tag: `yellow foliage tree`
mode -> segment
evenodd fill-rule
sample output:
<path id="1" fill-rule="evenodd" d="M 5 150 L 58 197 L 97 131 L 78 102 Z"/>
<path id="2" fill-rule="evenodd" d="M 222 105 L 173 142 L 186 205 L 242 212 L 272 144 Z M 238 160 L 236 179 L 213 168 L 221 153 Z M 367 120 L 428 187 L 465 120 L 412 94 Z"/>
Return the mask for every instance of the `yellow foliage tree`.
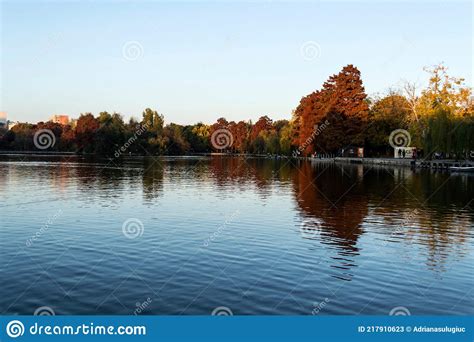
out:
<path id="1" fill-rule="evenodd" d="M 448 75 L 448 68 L 442 64 L 429 68 L 424 68 L 430 75 L 429 84 L 427 88 L 423 90 L 415 105 L 415 112 L 422 118 L 427 118 L 431 117 L 440 109 L 446 111 L 455 117 L 463 117 L 468 115 L 472 115 L 472 104 L 470 104 L 471 89 L 465 85 L 464 78 L 457 78 Z"/>

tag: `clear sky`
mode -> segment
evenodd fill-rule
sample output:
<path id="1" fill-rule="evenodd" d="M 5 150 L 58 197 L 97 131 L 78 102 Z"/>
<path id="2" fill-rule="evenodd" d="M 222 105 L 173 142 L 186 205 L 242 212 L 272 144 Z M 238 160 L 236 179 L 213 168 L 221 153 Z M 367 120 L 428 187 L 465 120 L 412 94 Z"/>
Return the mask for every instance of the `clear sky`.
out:
<path id="1" fill-rule="evenodd" d="M 229 120 L 254 119 L 266 114 L 273 118 L 288 118 L 303 96 L 320 87 L 326 79 L 347 64 L 354 64 L 360 69 L 367 93 L 373 95 L 398 85 L 403 78 L 426 85 L 426 77 L 422 67 L 444 61 L 453 75 L 465 77 L 468 84 L 472 85 L 473 38 L 471 2 L 377 2 L 373 1 L 284 3 L 274 2 L 187 2 L 137 1 L 49 2 L 2 1 L 1 6 L 1 94 L 0 111 L 6 111 L 10 120 L 35 122 L 48 119 L 50 115 L 64 113 L 76 118 L 83 112 L 117 111 L 127 119 L 131 116 L 140 117 L 144 108 L 151 107 L 164 114 L 166 122 L 193 123 L 200 121 L 210 123 L 222 115 Z"/>

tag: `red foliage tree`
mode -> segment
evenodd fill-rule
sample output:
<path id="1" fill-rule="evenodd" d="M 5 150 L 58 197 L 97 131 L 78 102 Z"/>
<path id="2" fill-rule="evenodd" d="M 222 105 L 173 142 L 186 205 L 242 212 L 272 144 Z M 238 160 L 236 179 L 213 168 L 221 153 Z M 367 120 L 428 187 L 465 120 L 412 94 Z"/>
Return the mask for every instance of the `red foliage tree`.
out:
<path id="1" fill-rule="evenodd" d="M 305 150 L 301 151 L 305 154 L 314 152 L 313 145 L 305 142 L 313 135 L 316 125 L 325 119 L 326 111 L 325 106 L 324 93 L 318 90 L 302 98 L 299 105 L 295 111 L 294 115 L 293 136 L 293 145 L 298 146 L 307 146 Z"/>
<path id="2" fill-rule="evenodd" d="M 343 68 L 339 74 L 331 76 L 324 84 L 322 89 L 302 98 L 298 107 L 295 112 L 295 121 L 294 144 L 307 146 L 305 153 L 311 153 L 316 150 L 325 153 L 333 153 L 349 145 L 362 145 L 364 141 L 362 133 L 366 127 L 368 114 L 368 106 L 365 92 L 360 75 L 360 71 L 351 64 Z M 330 123 L 323 130 L 315 134 L 315 127 L 326 121 Z M 307 144 L 308 138 L 313 138 L 311 143 Z"/>
<path id="3" fill-rule="evenodd" d="M 251 141 L 253 141 L 259 136 L 260 132 L 265 131 L 269 131 L 273 129 L 273 121 L 267 116 L 263 116 L 259 118 L 259 119 L 253 126 L 252 128 L 250 137 Z"/>
<path id="4" fill-rule="evenodd" d="M 215 149 L 222 151 L 223 150 L 232 149 L 233 145 L 233 137 L 230 130 L 229 126 L 229 122 L 223 117 L 217 119 L 217 122 L 211 125 L 209 131 L 210 146 Z M 215 133 L 219 130 L 224 130 L 221 132 Z"/>
<path id="5" fill-rule="evenodd" d="M 60 139 L 61 144 L 60 147 L 64 150 L 72 150 L 76 139 L 76 137 L 74 129 L 69 125 L 65 125 L 64 127 L 63 125 L 63 130 L 61 136 L 61 141 Z"/>
<path id="6" fill-rule="evenodd" d="M 239 121 L 236 125 L 233 121 L 230 125 L 230 130 L 233 136 L 234 140 L 233 149 L 241 153 L 247 151 L 249 143 L 249 137 L 250 125 L 244 121 Z"/>

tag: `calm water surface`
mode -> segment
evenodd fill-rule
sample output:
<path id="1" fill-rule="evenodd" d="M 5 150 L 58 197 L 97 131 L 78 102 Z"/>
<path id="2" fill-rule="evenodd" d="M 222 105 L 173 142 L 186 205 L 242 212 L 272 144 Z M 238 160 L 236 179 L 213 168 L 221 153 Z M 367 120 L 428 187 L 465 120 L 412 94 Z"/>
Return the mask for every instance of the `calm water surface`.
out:
<path id="1" fill-rule="evenodd" d="M 0 158 L 0 272 L 1 282 L 0 311 L 4 314 L 31 314 L 39 307 L 48 306 L 58 314 L 134 314 L 139 306 L 143 314 L 210 314 L 216 307 L 226 307 L 235 314 L 323 315 L 346 314 L 386 315 L 395 307 L 404 307 L 414 315 L 474 315 L 474 176 L 355 165 L 342 165 L 221 157 L 171 158 L 140 158 L 123 161 L 90 161 L 79 158 L 4 156 Z"/>

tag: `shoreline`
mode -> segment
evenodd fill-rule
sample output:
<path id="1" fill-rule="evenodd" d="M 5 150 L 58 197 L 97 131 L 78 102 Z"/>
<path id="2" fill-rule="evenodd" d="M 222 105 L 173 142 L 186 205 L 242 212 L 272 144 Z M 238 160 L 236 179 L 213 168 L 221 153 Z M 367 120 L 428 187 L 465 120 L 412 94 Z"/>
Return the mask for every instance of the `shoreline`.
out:
<path id="1" fill-rule="evenodd" d="M 182 158 L 191 157 L 208 157 L 213 156 L 257 158 L 278 160 L 283 159 L 287 159 L 304 160 L 313 163 L 331 163 L 354 164 L 409 167 L 414 168 L 443 169 L 449 169 L 449 167 L 454 167 L 465 166 L 474 167 L 474 161 L 462 160 L 464 161 L 446 159 L 442 160 L 434 160 L 391 158 L 367 158 L 345 157 L 322 158 L 306 157 L 297 157 L 281 155 L 274 155 L 252 154 L 209 152 L 211 153 L 200 153 L 181 155 L 123 155 L 123 159 L 132 158 L 163 157 L 169 158 L 170 157 Z M 89 157 L 94 157 L 108 159 L 112 159 L 110 157 L 93 154 L 78 154 L 74 152 L 16 151 L 0 151 L 0 156 L 19 156 L 56 157 L 66 156 Z"/>
<path id="2" fill-rule="evenodd" d="M 462 160 L 464 161 L 459 161 L 447 159 L 441 160 L 408 159 L 396 158 L 359 158 L 341 157 L 332 158 L 335 163 L 364 164 L 367 165 L 395 166 L 398 166 L 414 168 L 422 168 L 440 170 L 449 170 L 450 167 L 458 167 L 463 166 L 474 167 L 474 161 Z M 312 162 L 315 158 L 312 158 Z"/>

